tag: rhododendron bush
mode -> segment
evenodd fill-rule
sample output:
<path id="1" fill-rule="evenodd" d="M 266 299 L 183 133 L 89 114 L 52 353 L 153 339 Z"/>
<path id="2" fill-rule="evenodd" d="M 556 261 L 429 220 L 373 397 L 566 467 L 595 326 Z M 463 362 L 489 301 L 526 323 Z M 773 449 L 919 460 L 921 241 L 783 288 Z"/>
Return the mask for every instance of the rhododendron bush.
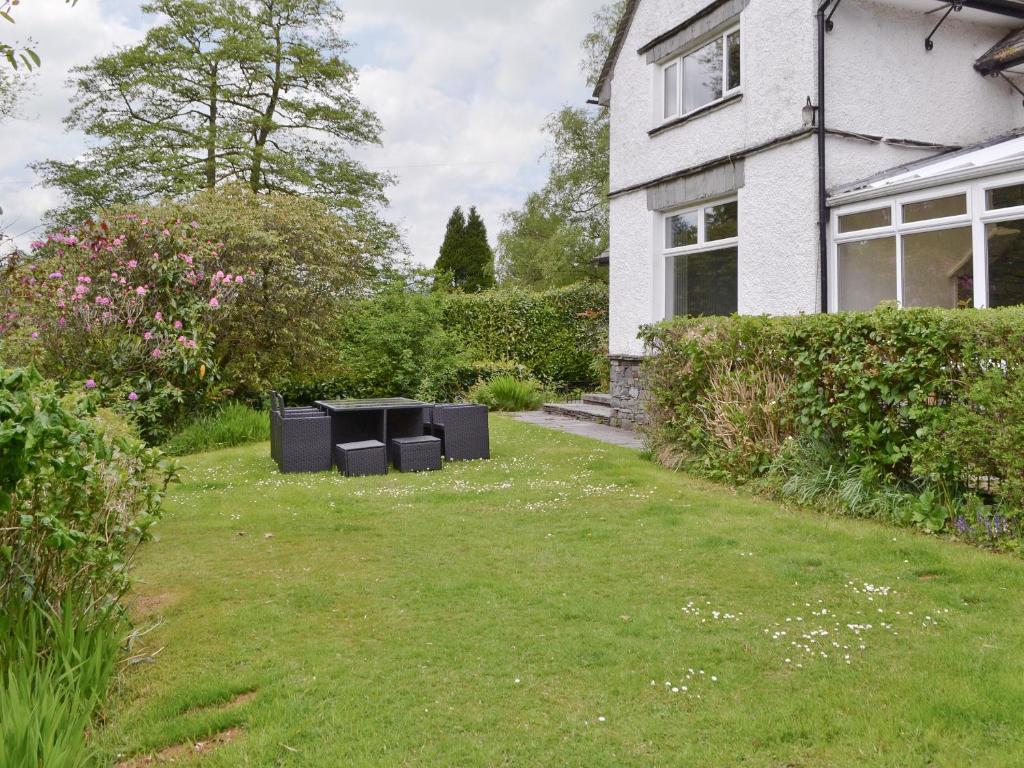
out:
<path id="1" fill-rule="evenodd" d="M 89 388 L 106 403 L 133 415 L 146 438 L 159 441 L 182 415 L 219 396 L 219 377 L 213 352 L 217 325 L 229 313 L 246 278 L 224 263 L 221 244 L 205 239 L 197 223 L 178 220 L 166 222 L 128 214 L 108 221 L 88 222 L 79 228 L 52 233 L 44 240 L 33 244 L 33 254 L 13 260 L 5 270 L 2 290 L 3 314 L 0 318 L 0 338 L 7 354 L 34 364 L 42 373 L 69 388 Z"/>

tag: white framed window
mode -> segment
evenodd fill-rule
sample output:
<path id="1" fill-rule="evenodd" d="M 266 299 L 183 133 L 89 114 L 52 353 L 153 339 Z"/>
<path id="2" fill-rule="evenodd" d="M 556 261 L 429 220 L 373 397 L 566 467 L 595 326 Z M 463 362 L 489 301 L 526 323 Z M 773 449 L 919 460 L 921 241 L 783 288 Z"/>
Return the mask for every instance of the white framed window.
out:
<path id="1" fill-rule="evenodd" d="M 665 262 L 666 316 L 710 316 L 735 314 L 738 309 L 738 260 L 739 208 L 737 199 L 731 198 L 667 213 L 663 217 L 663 250 Z"/>
<path id="2" fill-rule="evenodd" d="M 740 27 L 736 25 L 697 46 L 661 64 L 659 70 L 660 98 L 659 122 L 665 122 L 685 116 L 740 92 L 742 84 L 742 60 Z"/>
<path id="3" fill-rule="evenodd" d="M 871 310 L 883 302 L 893 302 L 902 307 L 994 307 L 1024 304 L 1024 175 L 1016 174 L 945 186 L 884 199 L 835 208 L 833 213 L 830 261 L 830 307 L 838 311 Z"/>

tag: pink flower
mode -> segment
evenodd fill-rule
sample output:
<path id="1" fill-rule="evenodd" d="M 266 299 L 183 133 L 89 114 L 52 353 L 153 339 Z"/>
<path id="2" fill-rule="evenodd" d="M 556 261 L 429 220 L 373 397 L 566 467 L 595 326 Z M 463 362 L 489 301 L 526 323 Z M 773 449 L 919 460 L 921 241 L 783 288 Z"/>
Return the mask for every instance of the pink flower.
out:
<path id="1" fill-rule="evenodd" d="M 159 321 L 163 321 L 163 316 L 161 312 L 156 312 L 154 316 L 155 320 Z"/>
<path id="2" fill-rule="evenodd" d="M 91 377 L 85 381 L 85 389 L 94 389 L 97 385 L 95 381 Z"/>
<path id="3" fill-rule="evenodd" d="M 139 398 L 138 394 L 133 391 L 128 395 L 128 399 L 133 402 L 138 400 Z"/>
<path id="4" fill-rule="evenodd" d="M 169 230 L 165 228 L 162 232 L 163 236 L 165 236 L 165 237 L 170 235 L 170 231 Z"/>
<path id="5" fill-rule="evenodd" d="M 139 286 L 135 289 L 135 293 L 140 296 L 144 296 L 148 293 L 148 289 L 143 286 Z"/>
<path id="6" fill-rule="evenodd" d="M 133 259 L 128 261 L 126 266 L 130 269 L 135 269 L 138 265 L 138 264 L 137 260 Z"/>
<path id="7" fill-rule="evenodd" d="M 62 279 L 63 276 L 61 272 L 57 271 L 55 271 L 49 275 L 50 280 L 51 279 Z"/>
<path id="8" fill-rule="evenodd" d="M 75 293 L 80 296 L 85 295 L 89 290 L 86 285 L 78 285 L 75 289 Z"/>
<path id="9" fill-rule="evenodd" d="M 39 337 L 39 333 L 37 332 L 32 332 L 31 337 L 33 339 L 38 339 Z"/>
<path id="10" fill-rule="evenodd" d="M 78 283 L 87 284 L 91 283 L 91 278 L 87 276 L 83 275 L 79 275 L 77 279 Z"/>
<path id="11" fill-rule="evenodd" d="M 143 335 L 144 340 L 148 341 L 152 339 L 153 335 L 152 332 L 146 331 Z"/>
<path id="12" fill-rule="evenodd" d="M 180 330 L 183 326 L 181 321 L 175 321 L 173 325 L 174 328 Z"/>
<path id="13" fill-rule="evenodd" d="M 240 284 L 244 282 L 244 279 L 242 275 L 237 275 L 235 278 L 235 282 L 236 284 Z"/>
<path id="14" fill-rule="evenodd" d="M 162 357 L 163 353 L 161 349 L 158 347 L 152 350 L 151 356 L 155 359 L 159 359 Z"/>
<path id="15" fill-rule="evenodd" d="M 177 342 L 184 345 L 186 342 L 186 338 L 184 335 L 181 335 L 177 338 Z"/>
<path id="16" fill-rule="evenodd" d="M 219 307 L 219 303 L 218 298 L 214 297 L 210 299 L 209 304 L 210 307 L 215 308 Z"/>

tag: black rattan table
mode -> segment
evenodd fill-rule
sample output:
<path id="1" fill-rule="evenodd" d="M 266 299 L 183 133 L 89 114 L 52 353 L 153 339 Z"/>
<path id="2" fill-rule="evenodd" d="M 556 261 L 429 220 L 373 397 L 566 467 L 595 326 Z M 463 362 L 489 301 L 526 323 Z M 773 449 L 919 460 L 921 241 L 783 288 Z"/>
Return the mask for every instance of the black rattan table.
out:
<path id="1" fill-rule="evenodd" d="M 372 440 L 378 440 L 390 449 L 390 439 L 405 437 L 418 437 L 424 435 L 424 423 L 423 412 L 428 404 L 420 401 L 403 398 L 377 398 L 379 399 L 317 401 L 315 405 L 331 415 L 331 445 Z"/>

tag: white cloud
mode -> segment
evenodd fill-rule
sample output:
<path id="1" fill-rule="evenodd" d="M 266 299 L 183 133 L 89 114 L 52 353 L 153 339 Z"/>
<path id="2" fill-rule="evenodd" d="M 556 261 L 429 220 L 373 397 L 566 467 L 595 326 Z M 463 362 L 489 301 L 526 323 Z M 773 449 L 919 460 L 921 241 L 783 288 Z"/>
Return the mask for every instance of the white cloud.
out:
<path id="1" fill-rule="evenodd" d="M 528 192 L 542 184 L 546 166 L 539 159 L 545 147 L 542 122 L 564 104 L 583 104 L 588 94 L 578 68 L 579 44 L 602 0 L 523 0 L 513 3 L 466 0 L 340 0 L 346 12 L 345 36 L 355 44 L 350 57 L 362 73 L 357 92 L 364 103 L 379 114 L 384 127 L 383 147 L 362 148 L 355 153 L 372 168 L 392 172 L 400 181 L 388 192 L 392 203 L 387 216 L 402 226 L 416 261 L 430 265 L 435 260 L 447 219 L 454 205 L 477 205 L 495 238 L 503 212 L 520 204 Z M 25 164 L 47 158 L 71 159 L 86 147 L 82 136 L 65 133 L 62 121 L 68 110 L 70 93 L 62 84 L 70 68 L 118 46 L 135 43 L 145 32 L 136 3 L 117 0 L 68 6 L 58 0 L 42 0 L 17 7 L 17 36 L 33 38 L 44 61 L 32 96 L 21 105 L 25 118 L 3 126 L 6 150 L 0 164 L 0 201 L 9 233 L 35 225 L 43 211 L 57 202 L 55 192 L 32 187 L 35 180 Z"/>
<path id="2" fill-rule="evenodd" d="M 3 125 L 4 150 L 0 163 L 0 205 L 5 213 L 2 219 L 4 231 L 11 234 L 27 233 L 19 240 L 23 244 L 30 240 L 43 213 L 59 202 L 59 195 L 53 190 L 39 188 L 33 173 L 26 167 L 28 163 L 49 158 L 71 159 L 85 148 L 82 136 L 66 133 L 63 120 L 68 111 L 71 92 L 64 86 L 71 68 L 122 45 L 133 44 L 145 33 L 129 19 L 128 13 L 134 11 L 134 6 L 83 2 L 73 6 L 57 0 L 42 1 L 17 5 L 13 12 L 15 25 L 3 25 L 4 40 L 24 44 L 31 40 L 32 46 L 42 59 L 42 65 L 31 78 L 30 89 L 19 105 L 18 116 Z"/>

